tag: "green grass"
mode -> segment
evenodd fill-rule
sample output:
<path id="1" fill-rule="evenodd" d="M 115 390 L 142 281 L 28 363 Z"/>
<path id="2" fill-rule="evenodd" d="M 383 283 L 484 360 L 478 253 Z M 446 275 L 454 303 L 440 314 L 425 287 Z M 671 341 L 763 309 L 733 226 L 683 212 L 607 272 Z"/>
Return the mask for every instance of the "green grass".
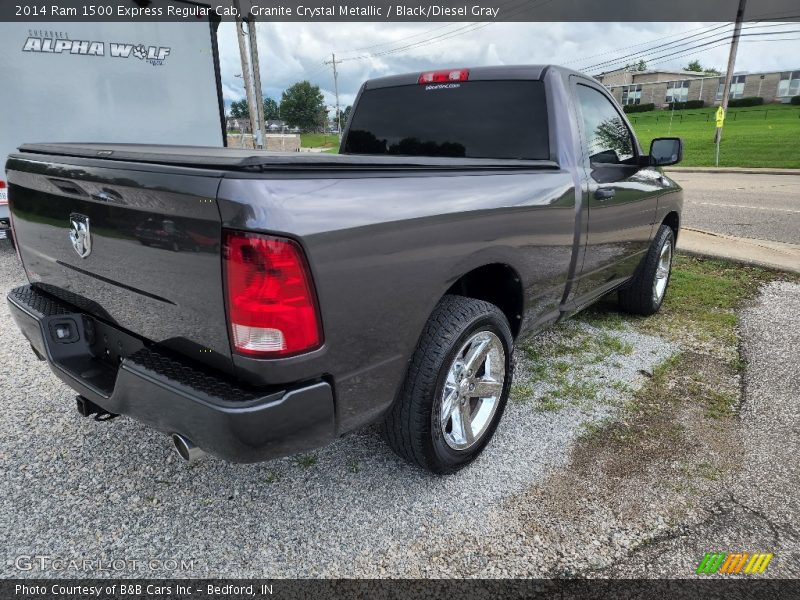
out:
<path id="1" fill-rule="evenodd" d="M 534 393 L 533 387 L 527 384 L 521 383 L 515 383 L 511 385 L 510 396 L 511 401 L 520 404 L 525 404 L 530 400 Z"/>
<path id="2" fill-rule="evenodd" d="M 760 107 L 730 108 L 725 123 L 720 150 L 720 166 L 791 168 L 800 168 L 800 108 L 788 105 L 765 105 Z M 684 139 L 684 155 L 683 166 L 715 166 L 715 124 L 714 115 L 716 107 L 709 108 L 675 111 L 670 125 L 671 112 L 665 110 L 627 115 L 643 148 L 647 152 L 651 140 L 656 137 L 676 136 Z"/>
<path id="3" fill-rule="evenodd" d="M 680 336 L 682 330 L 690 329 L 699 339 L 718 339 L 727 343 L 735 342 L 737 319 L 735 310 L 743 298 L 752 296 L 760 284 L 777 277 L 774 273 L 759 268 L 739 265 L 724 261 L 700 258 L 677 254 L 665 301 L 658 315 L 640 321 L 640 326 L 645 329 L 654 329 L 671 337 Z"/>
<path id="4" fill-rule="evenodd" d="M 314 454 L 304 454 L 296 457 L 295 462 L 299 467 L 306 469 L 310 468 L 317 464 L 318 460 Z"/>
<path id="5" fill-rule="evenodd" d="M 308 148 L 324 148 L 334 150 L 338 149 L 339 139 L 337 135 L 333 134 L 303 133 L 301 136 L 301 147 Z"/>
<path id="6" fill-rule="evenodd" d="M 265 483 L 270 484 L 276 483 L 281 480 L 282 477 L 280 473 L 275 471 L 270 471 L 264 479 Z"/>

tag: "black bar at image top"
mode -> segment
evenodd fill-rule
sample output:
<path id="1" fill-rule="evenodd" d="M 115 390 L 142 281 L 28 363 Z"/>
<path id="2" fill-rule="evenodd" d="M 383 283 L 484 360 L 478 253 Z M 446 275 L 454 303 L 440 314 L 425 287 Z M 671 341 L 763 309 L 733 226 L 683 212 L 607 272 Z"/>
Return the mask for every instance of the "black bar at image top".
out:
<path id="1" fill-rule="evenodd" d="M 534 22 L 734 22 L 739 0 L 441 0 L 433 3 L 411 0 L 241 0 L 239 4 L 243 18 L 254 17 L 263 21 L 286 22 Z M 190 22 L 213 14 L 224 20 L 231 21 L 238 15 L 234 0 L 206 0 L 199 2 L 180 0 L 47 0 L 8 0 L 0 3 L 0 21 L 26 23 L 57 23 L 103 21 L 137 22 L 178 21 Z M 744 21 L 800 21 L 800 6 L 796 0 L 760 0 L 746 4 Z"/>

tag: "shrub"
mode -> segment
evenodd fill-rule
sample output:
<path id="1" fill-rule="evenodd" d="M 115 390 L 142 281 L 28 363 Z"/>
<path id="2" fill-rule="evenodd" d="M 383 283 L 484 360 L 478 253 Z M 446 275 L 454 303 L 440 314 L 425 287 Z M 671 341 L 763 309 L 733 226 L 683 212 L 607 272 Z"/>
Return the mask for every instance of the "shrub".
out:
<path id="1" fill-rule="evenodd" d="M 729 100 L 728 107 L 742 107 L 762 105 L 764 101 L 762 97 L 743 97 L 745 98 L 733 99 Z"/>
<path id="2" fill-rule="evenodd" d="M 676 110 L 691 109 L 702 108 L 705 106 L 705 102 L 702 100 L 690 100 L 692 101 L 680 102 L 676 102 L 668 104 L 666 110 Z"/>
<path id="3" fill-rule="evenodd" d="M 800 105 L 800 95 L 796 95 L 798 96 L 793 96 L 790 101 L 790 104 L 795 105 Z"/>
<path id="4" fill-rule="evenodd" d="M 653 111 L 655 109 L 655 105 L 652 103 L 648 103 L 644 104 L 623 105 L 623 109 L 625 113 L 633 113 Z"/>

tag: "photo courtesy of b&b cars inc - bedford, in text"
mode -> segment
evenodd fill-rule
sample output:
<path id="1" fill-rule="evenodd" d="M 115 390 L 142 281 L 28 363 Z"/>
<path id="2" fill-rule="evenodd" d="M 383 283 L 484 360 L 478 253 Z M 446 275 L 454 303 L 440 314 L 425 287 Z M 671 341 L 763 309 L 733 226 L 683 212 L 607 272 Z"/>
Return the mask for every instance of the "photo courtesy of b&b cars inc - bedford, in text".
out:
<path id="1" fill-rule="evenodd" d="M 411 1 L 253 0 L 16 0 L 0 3 L 0 319 L 0 597 L 8 600 L 526 598 L 791 599 L 800 597 L 800 412 L 800 8 L 794 0 L 541 0 Z"/>

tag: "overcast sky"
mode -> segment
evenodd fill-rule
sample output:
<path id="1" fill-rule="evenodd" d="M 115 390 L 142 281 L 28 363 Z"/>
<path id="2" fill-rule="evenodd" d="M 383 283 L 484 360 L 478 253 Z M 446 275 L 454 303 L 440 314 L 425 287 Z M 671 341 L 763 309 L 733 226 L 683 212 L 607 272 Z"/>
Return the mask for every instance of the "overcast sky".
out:
<path id="1" fill-rule="evenodd" d="M 332 70 L 322 63 L 335 51 L 337 60 L 372 55 L 358 60 L 348 60 L 338 65 L 340 100 L 343 106 L 351 104 L 360 85 L 366 79 L 391 74 L 420 71 L 436 68 L 512 64 L 557 63 L 594 74 L 644 58 L 651 68 L 680 68 L 695 58 L 704 65 L 723 70 L 727 62 L 728 45 L 691 50 L 691 46 L 721 38 L 731 27 L 712 30 L 714 23 L 380 23 L 261 23 L 257 25 L 263 94 L 279 100 L 282 91 L 294 82 L 306 79 L 320 86 L 329 105 L 334 103 Z M 800 69 L 800 23 L 754 28 L 748 33 L 771 33 L 767 36 L 742 37 L 735 71 L 751 71 Z M 234 77 L 241 72 L 235 29 L 233 23 L 222 23 L 219 31 L 223 89 L 226 103 L 244 97 L 242 79 Z M 650 50 L 652 46 L 675 42 L 674 49 Z M 704 41 L 678 40 L 691 35 L 705 36 Z M 587 68 L 604 61 L 621 59 L 623 64 L 613 63 Z M 625 59 L 625 55 L 643 51 L 650 54 Z M 379 56 L 373 55 L 407 46 L 411 47 Z M 777 41 L 757 41 L 771 38 L 796 38 Z M 666 53 L 680 53 L 673 57 L 659 58 Z"/>

